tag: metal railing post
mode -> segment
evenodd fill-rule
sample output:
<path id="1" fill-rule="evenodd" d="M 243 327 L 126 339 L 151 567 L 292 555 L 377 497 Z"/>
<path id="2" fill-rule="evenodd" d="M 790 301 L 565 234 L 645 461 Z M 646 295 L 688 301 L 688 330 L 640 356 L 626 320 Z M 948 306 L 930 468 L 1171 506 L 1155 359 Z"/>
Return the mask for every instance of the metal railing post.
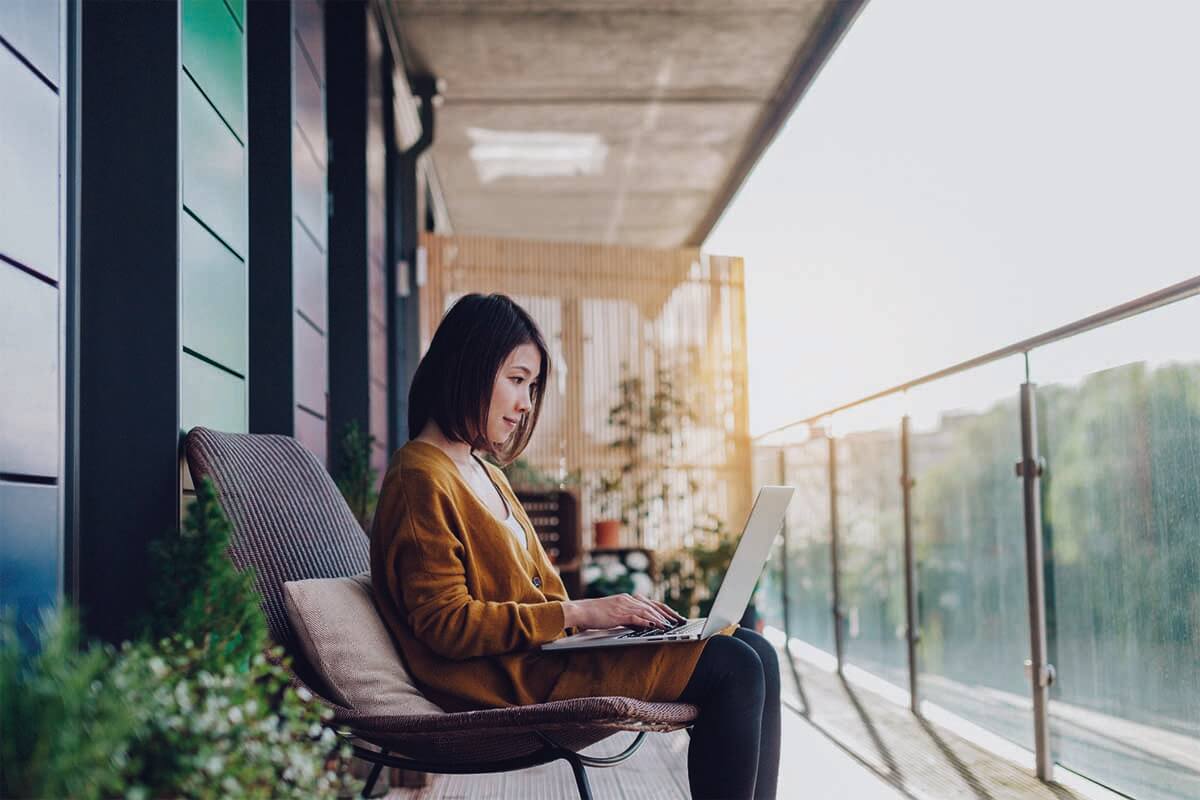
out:
<path id="1" fill-rule="evenodd" d="M 919 713 L 917 646 L 919 637 L 916 601 L 917 591 L 913 541 L 911 497 L 911 491 L 915 483 L 911 475 L 910 458 L 910 417 L 906 414 L 901 421 L 901 483 L 903 506 L 903 542 L 907 656 L 909 677 L 910 707 L 914 713 Z"/>
<path id="2" fill-rule="evenodd" d="M 839 571 L 839 532 L 837 492 L 837 473 L 836 440 L 832 433 L 827 434 L 829 466 L 830 516 L 831 533 L 830 538 L 831 566 L 832 610 L 834 629 L 834 641 L 838 675 L 842 674 L 844 664 L 843 619 L 844 615 L 841 605 Z"/>
<path id="3" fill-rule="evenodd" d="M 1027 382 L 1020 385 L 1022 457 L 1016 465 L 1016 473 L 1023 481 L 1023 494 L 1028 605 L 1030 628 L 1030 658 L 1025 663 L 1032 694 L 1036 772 L 1039 779 L 1047 782 L 1052 777 L 1053 765 L 1048 733 L 1048 690 L 1055 677 L 1054 668 L 1046 659 L 1047 647 L 1042 530 L 1040 503 L 1040 479 L 1044 468 L 1037 451 L 1035 385 Z"/>
<path id="4" fill-rule="evenodd" d="M 785 636 L 785 642 L 790 641 L 791 635 L 789 591 L 788 558 L 789 525 L 787 516 L 785 515 L 781 532 L 782 540 L 781 554 L 782 560 L 780 572 L 780 578 L 782 586 L 782 614 Z M 787 485 L 787 459 L 786 446 L 780 445 L 777 468 L 778 468 L 778 485 Z"/>

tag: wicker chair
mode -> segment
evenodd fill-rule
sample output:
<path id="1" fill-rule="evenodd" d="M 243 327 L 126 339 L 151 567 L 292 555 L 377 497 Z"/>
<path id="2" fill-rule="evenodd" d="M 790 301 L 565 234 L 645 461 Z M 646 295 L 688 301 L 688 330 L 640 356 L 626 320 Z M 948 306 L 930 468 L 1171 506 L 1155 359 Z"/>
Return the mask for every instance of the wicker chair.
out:
<path id="1" fill-rule="evenodd" d="M 290 436 L 255 434 L 230 434 L 197 427 L 186 436 L 186 456 L 194 481 L 210 478 L 234 530 L 229 555 L 239 570 L 253 567 L 271 637 L 292 659 L 293 680 L 334 711 L 333 723 L 351 729 L 355 755 L 374 764 L 362 794 L 368 797 L 384 765 L 432 773 L 488 773 L 522 769 L 562 759 L 570 763 L 581 798 L 591 800 L 585 766 L 614 766 L 631 757 L 648 733 L 682 729 L 694 722 L 699 710 L 691 704 L 647 702 L 623 697 L 593 697 L 468 712 L 381 717 L 365 715 L 327 700 L 321 692 L 321 682 L 303 656 L 283 605 L 282 586 L 285 581 L 352 576 L 369 570 L 369 541 L 321 463 Z M 592 757 L 577 752 L 622 730 L 639 734 L 625 751 L 611 757 Z"/>

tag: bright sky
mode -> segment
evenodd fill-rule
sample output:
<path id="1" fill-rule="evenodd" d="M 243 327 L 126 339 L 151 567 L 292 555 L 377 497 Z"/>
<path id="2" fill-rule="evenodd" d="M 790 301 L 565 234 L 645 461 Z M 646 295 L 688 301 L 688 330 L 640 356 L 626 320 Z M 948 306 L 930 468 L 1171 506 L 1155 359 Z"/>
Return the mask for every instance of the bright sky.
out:
<path id="1" fill-rule="evenodd" d="M 1200 1 L 1164 0 L 1133 4 L 1111 0 L 1011 0 L 991 3 L 956 0 L 871 0 L 704 245 L 706 251 L 746 258 L 751 424 L 755 434 L 1200 274 Z M 1150 351 L 1162 343 L 1161 333 L 1139 345 Z M 1200 313 L 1191 329 L 1200 341 Z"/>

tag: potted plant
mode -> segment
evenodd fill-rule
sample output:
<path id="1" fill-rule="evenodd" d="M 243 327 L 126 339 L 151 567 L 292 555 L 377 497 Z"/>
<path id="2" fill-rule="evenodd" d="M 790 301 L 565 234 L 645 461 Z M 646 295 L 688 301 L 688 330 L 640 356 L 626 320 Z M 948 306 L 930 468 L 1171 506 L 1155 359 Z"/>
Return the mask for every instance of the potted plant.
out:
<path id="1" fill-rule="evenodd" d="M 598 549 L 613 549 L 619 546 L 622 520 L 613 515 L 620 500 L 621 481 L 619 476 L 601 474 L 596 480 L 593 495 L 597 500 L 599 507 L 599 518 L 594 521 L 594 547 Z"/>

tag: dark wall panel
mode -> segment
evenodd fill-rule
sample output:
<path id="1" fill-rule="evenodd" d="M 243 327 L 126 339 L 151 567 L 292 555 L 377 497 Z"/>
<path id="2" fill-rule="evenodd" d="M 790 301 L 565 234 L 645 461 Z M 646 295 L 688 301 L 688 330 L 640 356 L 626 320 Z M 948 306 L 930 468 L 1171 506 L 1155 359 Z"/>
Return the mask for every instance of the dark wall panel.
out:
<path id="1" fill-rule="evenodd" d="M 185 432 L 198 425 L 229 432 L 242 432 L 247 431 L 245 381 L 237 376 L 194 357 L 187 353 L 180 353 L 181 388 L 180 403 L 180 429 Z"/>
<path id="2" fill-rule="evenodd" d="M 0 254 L 54 280 L 59 278 L 59 96 L 6 48 L 0 46 Z M 53 8 L 57 4 L 47 3 L 46 8 Z"/>
<path id="3" fill-rule="evenodd" d="M 58 289 L 5 263 L 0 263 L 0 361 L 3 365 L 3 387 L 0 391 L 0 472 L 43 477 L 58 477 L 60 440 L 59 423 Z"/>
<path id="4" fill-rule="evenodd" d="M 201 354 L 242 375 L 247 373 L 247 283 L 244 263 L 188 215 L 183 214 L 180 223 L 180 275 L 182 298 L 182 345 Z"/>
<path id="5" fill-rule="evenodd" d="M 19 52 L 44 76 L 55 86 L 59 85 L 60 29 L 60 8 L 58 0 L 0 0 L 0 36 Z"/>
<path id="6" fill-rule="evenodd" d="M 246 174 L 244 160 L 244 149 L 189 77 L 182 76 L 180 87 L 181 151 L 184 205 L 241 257 L 246 254 Z"/>
<path id="7" fill-rule="evenodd" d="M 239 25 L 222 0 L 182 0 L 181 56 L 183 65 L 239 138 L 245 142 L 243 37 Z"/>
<path id="8" fill-rule="evenodd" d="M 16 608 L 19 617 L 32 622 L 35 610 L 55 603 L 60 590 L 59 538 L 51 533 L 58 529 L 59 488 L 54 486 L 33 485 L 0 481 L 0 607 Z"/>

